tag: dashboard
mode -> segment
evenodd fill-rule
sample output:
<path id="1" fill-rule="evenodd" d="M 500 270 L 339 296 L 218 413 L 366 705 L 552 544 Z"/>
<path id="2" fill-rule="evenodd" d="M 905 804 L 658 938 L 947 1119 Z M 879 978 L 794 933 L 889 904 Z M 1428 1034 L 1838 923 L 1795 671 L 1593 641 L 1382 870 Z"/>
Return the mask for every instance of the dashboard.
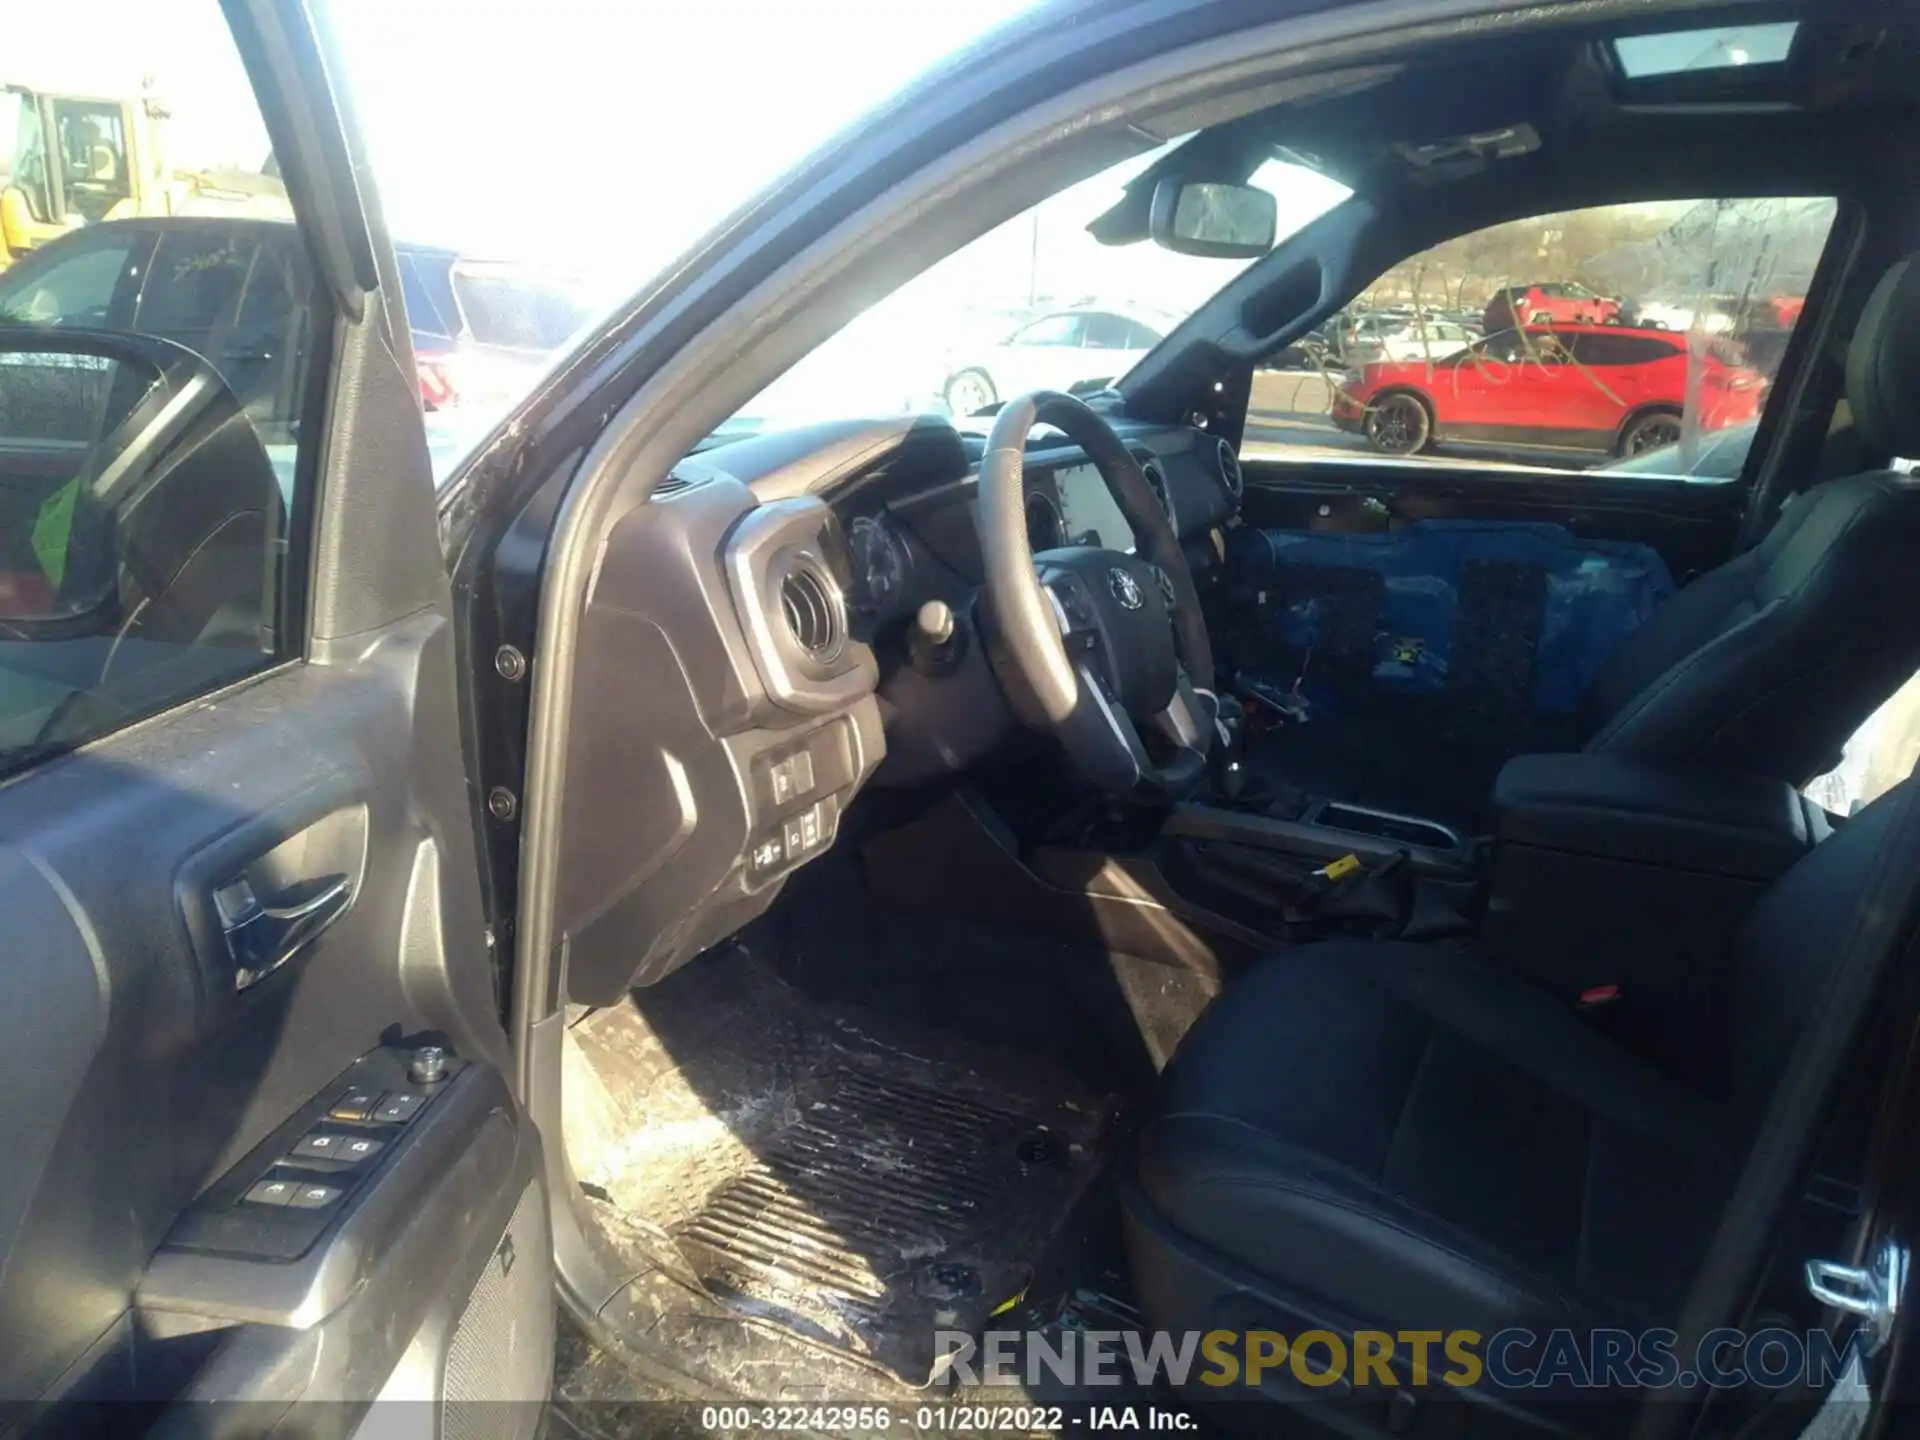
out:
<path id="1" fill-rule="evenodd" d="M 900 438 L 899 449 L 867 464 L 815 473 L 808 490 L 827 499 L 847 537 L 851 606 L 878 630 L 906 621 L 926 599 L 954 600 L 971 593 L 984 579 L 973 510 L 982 446 L 978 440 L 925 421 Z M 1205 593 L 1221 569 L 1226 530 L 1237 516 L 1242 480 L 1233 448 L 1200 430 L 1120 424 L 1115 426 L 1134 454 L 1183 543 L 1197 586 Z M 1043 430 L 1030 445 L 1025 467 L 1027 533 L 1034 552 L 1078 544 L 1130 552 L 1135 534 L 1099 473 L 1076 447 L 1048 442 Z M 755 491 L 771 498 L 792 494 L 798 477 L 784 464 L 774 476 L 748 480 Z M 734 475 L 753 468 L 736 444 L 713 454 L 732 458 Z M 830 442 L 821 448 L 831 456 L 839 448 Z"/>
<path id="2" fill-rule="evenodd" d="M 974 516 L 983 438 L 962 435 L 942 418 L 832 422 L 737 441 L 686 457 L 650 496 L 612 523 L 578 632 L 577 682 L 566 754 L 554 921 L 566 951 L 568 994 L 579 1003 L 611 1003 L 630 986 L 652 983 L 764 912 L 795 870 L 832 848 L 850 804 L 868 786 L 911 790 L 985 760 L 1018 729 L 981 644 L 963 646 L 959 664 L 935 667 L 912 663 L 911 619 L 927 600 L 945 600 L 964 623 L 985 576 Z M 1179 535 L 1202 596 L 1217 582 L 1241 492 L 1233 450 L 1201 430 L 1137 425 L 1115 422 Z M 1130 550 L 1134 533 L 1086 454 L 1045 429 L 1030 440 L 1024 474 L 1029 535 L 1036 552 L 1074 543 Z"/>

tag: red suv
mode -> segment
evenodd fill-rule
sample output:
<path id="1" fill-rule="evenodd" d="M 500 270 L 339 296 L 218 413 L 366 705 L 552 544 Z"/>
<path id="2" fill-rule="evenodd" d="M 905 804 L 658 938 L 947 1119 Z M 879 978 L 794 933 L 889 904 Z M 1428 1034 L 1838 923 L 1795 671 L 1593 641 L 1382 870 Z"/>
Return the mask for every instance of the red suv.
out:
<path id="1" fill-rule="evenodd" d="M 1569 324 L 1620 323 L 1623 317 L 1621 300 L 1604 297 L 1578 282 L 1547 282 L 1502 287 L 1489 302 L 1483 315 L 1483 329 L 1489 334 L 1521 324 Z"/>
<path id="2" fill-rule="evenodd" d="M 1687 338 L 1676 333 L 1606 325 L 1531 327 L 1494 334 L 1441 362 L 1375 363 L 1347 375 L 1335 394 L 1331 419 L 1341 429 L 1365 435 L 1376 449 L 1388 454 L 1414 454 L 1441 440 L 1588 450 L 1626 456 L 1677 442 L 1689 394 Z M 1713 430 L 1755 418 L 1760 412 L 1767 382 L 1759 371 L 1709 355 L 1703 359 L 1696 410 L 1705 429 Z"/>

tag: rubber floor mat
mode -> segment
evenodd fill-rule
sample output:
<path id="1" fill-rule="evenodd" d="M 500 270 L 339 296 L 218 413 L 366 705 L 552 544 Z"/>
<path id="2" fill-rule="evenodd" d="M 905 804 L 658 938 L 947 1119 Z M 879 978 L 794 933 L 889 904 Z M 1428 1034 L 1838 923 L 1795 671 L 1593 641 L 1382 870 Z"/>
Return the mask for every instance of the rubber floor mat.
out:
<path id="1" fill-rule="evenodd" d="M 980 1331 L 994 1312 L 1020 1304 L 1050 1248 L 1101 1174 L 1112 1131 L 1112 1107 L 1057 1069 L 967 1044 L 890 1017 L 809 1001 L 750 959 L 709 957 L 635 998 L 633 1009 L 596 1015 L 573 1032 L 603 1086 L 634 1075 L 649 1093 L 627 1109 L 638 1129 L 624 1138 L 632 1179 L 613 1191 L 639 1224 L 677 1247 L 676 1270 L 741 1320 L 772 1326 L 876 1365 L 912 1386 L 935 1379 L 936 1330 Z"/>

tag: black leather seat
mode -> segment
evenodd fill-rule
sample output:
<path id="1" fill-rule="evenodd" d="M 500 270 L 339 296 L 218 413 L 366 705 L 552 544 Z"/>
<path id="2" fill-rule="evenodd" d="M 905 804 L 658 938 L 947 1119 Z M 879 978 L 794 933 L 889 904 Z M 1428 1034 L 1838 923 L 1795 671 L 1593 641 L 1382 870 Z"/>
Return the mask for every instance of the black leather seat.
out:
<path id="1" fill-rule="evenodd" d="M 1832 767 L 1856 727 L 1920 667 L 1920 487 L 1907 475 L 1889 471 L 1851 476 L 1816 486 L 1791 501 L 1758 546 L 1687 585 L 1623 642 L 1598 671 L 1582 704 L 1586 748 L 1652 758 L 1699 760 L 1800 784 Z M 1863 313 L 1847 358 L 1847 392 L 1856 432 L 1869 455 L 1920 457 L 1920 266 L 1909 256 L 1882 278 Z"/>
<path id="2" fill-rule="evenodd" d="M 1148 1324 L 1157 1329 L 1473 1329 L 1488 1337 L 1505 1328 L 1677 1326 L 1727 1204 L 1741 1178 L 1783 1076 L 1831 1076 L 1819 1038 L 1847 1025 L 1849 986 L 1892 965 L 1920 923 L 1920 782 L 1909 781 L 1875 803 L 1768 888 L 1736 943 L 1726 1020 L 1727 1072 L 1709 1094 L 1663 1076 L 1561 1001 L 1469 955 L 1413 944 L 1346 940 L 1306 946 L 1265 959 L 1219 997 L 1179 1048 L 1137 1139 L 1135 1167 L 1122 1187 L 1134 1281 Z M 1781 1133 L 1777 1118 L 1765 1130 L 1769 1152 Z"/>

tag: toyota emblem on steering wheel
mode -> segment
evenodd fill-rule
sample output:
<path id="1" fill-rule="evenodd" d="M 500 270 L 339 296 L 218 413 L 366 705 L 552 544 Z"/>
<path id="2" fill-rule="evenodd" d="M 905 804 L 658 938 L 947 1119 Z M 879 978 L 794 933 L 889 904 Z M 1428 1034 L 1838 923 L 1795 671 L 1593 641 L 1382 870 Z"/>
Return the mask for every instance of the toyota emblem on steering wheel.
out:
<path id="1" fill-rule="evenodd" d="M 1118 567 L 1109 569 L 1109 586 L 1114 596 L 1122 607 L 1130 611 L 1136 611 L 1142 608 L 1144 601 L 1142 589 L 1133 576 L 1127 571 Z"/>

